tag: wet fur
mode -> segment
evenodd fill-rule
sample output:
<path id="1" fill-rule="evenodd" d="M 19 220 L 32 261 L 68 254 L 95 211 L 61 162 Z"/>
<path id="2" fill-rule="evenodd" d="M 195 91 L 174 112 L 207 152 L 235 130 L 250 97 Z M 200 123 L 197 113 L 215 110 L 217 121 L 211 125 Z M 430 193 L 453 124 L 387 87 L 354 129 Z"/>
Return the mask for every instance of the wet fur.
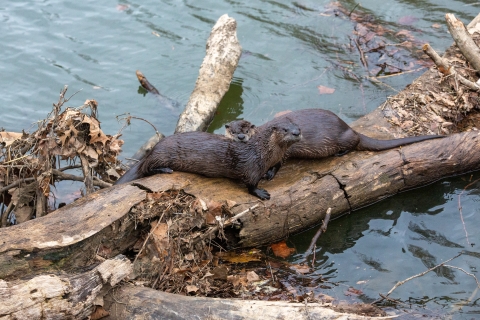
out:
<path id="1" fill-rule="evenodd" d="M 353 150 L 378 151 L 385 150 L 421 141 L 444 137 L 436 135 L 410 137 L 388 140 L 379 140 L 367 137 L 355 131 L 336 115 L 328 110 L 318 109 L 305 109 L 295 111 L 282 115 L 263 125 L 250 130 L 250 135 L 243 140 L 246 141 L 264 128 L 283 120 L 287 117 L 297 124 L 298 124 L 302 132 L 302 140 L 290 147 L 287 153 L 287 157 L 316 159 L 335 155 L 344 154 Z M 242 123 L 239 121 L 230 122 L 226 131 L 226 136 L 237 141 L 241 141 L 235 138 L 241 129 L 248 126 L 249 122 L 241 119 Z"/>
<path id="2" fill-rule="evenodd" d="M 270 167 L 281 161 L 287 149 L 294 143 L 301 139 L 299 127 L 286 118 L 269 126 L 265 126 L 262 131 L 250 138 L 248 142 L 239 144 L 223 136 L 200 132 L 179 133 L 165 138 L 159 141 L 148 156 L 136 164 L 121 177 L 115 184 L 123 183 L 160 172 L 169 172 L 168 169 L 179 171 L 196 173 L 211 177 L 224 177 L 241 180 L 245 183 L 252 194 L 264 199 L 270 198 L 268 192 L 257 188 L 257 184 Z"/>

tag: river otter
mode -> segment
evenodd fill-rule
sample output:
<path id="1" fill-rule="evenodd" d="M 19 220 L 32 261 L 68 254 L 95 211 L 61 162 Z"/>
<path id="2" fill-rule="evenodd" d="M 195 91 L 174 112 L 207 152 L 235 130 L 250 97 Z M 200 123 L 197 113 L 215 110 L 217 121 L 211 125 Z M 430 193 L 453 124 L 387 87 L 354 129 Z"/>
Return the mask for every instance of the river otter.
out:
<path id="1" fill-rule="evenodd" d="M 260 132 L 266 127 L 273 125 L 279 121 L 282 121 L 287 117 L 299 126 L 302 132 L 302 140 L 289 148 L 285 157 L 316 159 L 336 155 L 340 156 L 345 154 L 352 150 L 379 151 L 430 139 L 434 139 L 444 137 L 436 135 L 410 137 L 388 140 L 379 140 L 367 137 L 355 131 L 336 115 L 328 110 L 318 109 L 304 109 L 283 114 L 277 117 L 261 126 L 256 127 L 249 122 L 244 120 L 240 120 L 234 121 L 226 125 L 226 137 L 236 141 L 246 142 Z M 268 171 L 266 178 L 271 180 L 281 166 L 281 162 L 278 163 Z"/>
<path id="2" fill-rule="evenodd" d="M 126 172 L 115 184 L 119 184 L 158 173 L 170 173 L 174 170 L 201 174 L 210 177 L 224 177 L 242 180 L 246 185 L 250 193 L 262 199 L 269 199 L 270 195 L 266 190 L 257 188 L 258 183 L 269 168 L 281 161 L 287 149 L 294 143 L 300 142 L 301 136 L 299 127 L 287 118 L 285 118 L 271 125 L 262 127 L 262 131 L 252 136 L 246 144 L 240 144 L 222 136 L 201 132 L 191 132 L 174 134 L 159 141 L 148 155 Z"/>

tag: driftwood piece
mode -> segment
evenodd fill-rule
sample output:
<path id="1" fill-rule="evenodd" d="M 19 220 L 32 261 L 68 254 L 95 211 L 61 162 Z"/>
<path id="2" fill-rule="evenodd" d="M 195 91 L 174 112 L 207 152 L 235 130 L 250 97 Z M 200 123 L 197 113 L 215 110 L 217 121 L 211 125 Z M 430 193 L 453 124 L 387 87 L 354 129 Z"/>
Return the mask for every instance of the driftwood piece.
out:
<path id="1" fill-rule="evenodd" d="M 189 297 L 171 294 L 147 288 L 125 285 L 120 288 L 112 290 L 105 298 L 105 308 L 111 315 L 105 319 L 232 319 L 339 319 L 386 319 L 391 317 L 370 317 L 338 312 L 317 303 L 288 303 L 280 301 L 267 301 L 220 299 L 197 297 Z"/>
<path id="2" fill-rule="evenodd" d="M 448 28 L 452 37 L 462 53 L 465 57 L 470 63 L 477 72 L 480 73 L 480 49 L 475 43 L 468 32 L 463 23 L 459 20 L 451 13 L 447 13 L 445 16 Z"/>
<path id="3" fill-rule="evenodd" d="M 101 300 L 102 295 L 129 275 L 132 271 L 132 264 L 128 259 L 121 255 L 113 259 L 104 261 L 92 270 L 76 275 L 62 275 L 46 274 L 35 277 L 29 280 L 24 280 L 9 282 L 0 280 L 0 319 L 27 319 L 31 320 L 40 319 L 85 319 L 90 316 L 96 304 L 101 303 L 96 300 L 98 295 Z"/>
<path id="4" fill-rule="evenodd" d="M 178 121 L 175 133 L 193 131 L 205 131 L 210 123 L 221 100 L 229 88 L 232 77 L 241 55 L 241 47 L 238 41 L 236 33 L 236 21 L 225 14 L 219 18 L 212 30 L 206 46 L 206 55 L 201 66 L 194 90 L 192 93 L 188 102 Z"/>
<path id="5" fill-rule="evenodd" d="M 286 164 L 272 182 L 261 183 L 271 194 L 271 200 L 262 202 L 247 193 L 243 185 L 232 180 L 206 178 L 198 175 L 178 172 L 171 174 L 158 175 L 138 180 L 133 185 L 125 184 L 101 190 L 62 208 L 44 217 L 5 229 L 0 234 L 0 278 L 15 277 L 27 273 L 36 273 L 59 269 L 67 270 L 89 264 L 100 251 L 103 258 L 109 258 L 129 248 L 138 238 L 141 229 L 129 214 L 129 209 L 135 204 L 145 199 L 146 190 L 157 191 L 180 189 L 201 199 L 206 203 L 210 201 L 237 203 L 230 209 L 234 215 L 259 203 L 259 206 L 239 218 L 241 229 L 226 228 L 224 232 L 232 232 L 238 240 L 233 246 L 248 247 L 271 243 L 319 223 L 323 219 L 328 208 L 332 208 L 331 217 L 335 218 L 402 191 L 428 184 L 449 175 L 454 175 L 480 169 L 480 132 L 473 131 L 452 135 L 443 139 L 431 140 L 383 152 L 353 152 L 342 157 L 334 157 L 317 161 L 293 160 Z"/>
<path id="6" fill-rule="evenodd" d="M 456 72 L 455 68 L 451 65 L 447 59 L 441 57 L 428 43 L 423 46 L 423 51 L 430 57 L 437 66 L 438 70 L 447 76 L 452 75 L 457 78 L 460 82 L 469 88 L 476 91 L 480 90 L 480 86 L 475 83 L 470 81 L 462 76 Z"/>
<path id="7" fill-rule="evenodd" d="M 72 270 L 90 265 L 97 255 L 110 258 L 122 253 L 135 242 L 140 230 L 136 228 L 136 222 L 129 218 L 129 210 L 136 203 L 145 198 L 145 191 L 133 186 L 126 186 L 126 188 L 114 188 L 103 189 L 59 209 L 40 219 L 31 220 L 21 224 L 2 229 L 0 233 L 0 279 L 15 279 L 27 274 L 36 274 L 61 270 Z"/>

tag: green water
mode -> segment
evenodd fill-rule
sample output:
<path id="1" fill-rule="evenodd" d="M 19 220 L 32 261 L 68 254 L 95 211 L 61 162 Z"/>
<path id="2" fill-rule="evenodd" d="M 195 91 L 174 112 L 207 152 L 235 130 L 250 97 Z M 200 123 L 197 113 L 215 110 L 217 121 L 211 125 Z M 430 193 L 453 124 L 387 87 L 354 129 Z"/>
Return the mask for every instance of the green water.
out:
<path id="1" fill-rule="evenodd" d="M 5 1 L 0 4 L 1 33 L 0 80 L 0 126 L 10 131 L 28 130 L 48 114 L 62 87 L 68 85 L 70 94 L 79 91 L 69 102 L 68 106 L 79 106 L 87 99 L 97 99 L 103 131 L 115 134 L 122 126 L 115 117 L 127 113 L 150 120 L 164 135 L 173 133 L 181 108 L 170 110 L 163 108 L 156 98 L 140 90 L 134 71 L 141 70 L 161 93 L 185 105 L 194 86 L 205 51 L 205 43 L 216 20 L 225 13 L 236 19 L 238 37 L 244 51 L 229 91 L 222 103 L 209 131 L 221 133 L 223 124 L 240 116 L 259 124 L 270 119 L 279 111 L 316 107 L 332 110 L 349 122 L 369 112 L 421 74 L 423 70 L 383 79 L 381 85 L 369 81 L 352 44 L 352 22 L 331 10 L 328 1 L 152 1 L 108 1 Z M 469 175 L 443 181 L 422 189 L 397 196 L 331 223 L 328 232 L 320 241 L 316 273 L 337 284 L 324 292 L 342 300 L 369 301 L 388 291 L 395 282 L 422 271 L 431 264 L 446 260 L 462 249 L 471 253 L 450 263 L 476 275 L 479 262 L 479 218 L 477 212 L 479 197 L 476 184 L 462 196 L 464 219 L 472 246 L 468 245 L 458 211 L 457 196 L 468 183 Z M 416 46 L 427 41 L 440 52 L 452 43 L 443 21 L 444 13 L 451 12 L 467 23 L 480 11 L 480 5 L 474 1 L 443 1 L 367 0 L 355 9 L 371 21 L 399 32 L 408 32 L 415 40 Z M 397 289 L 392 295 L 431 315 L 442 315 L 452 311 L 455 318 L 480 318 L 474 279 L 459 270 L 451 269 L 426 276 Z M 123 131 L 125 157 L 133 154 L 153 130 L 143 122 L 137 121 Z M 307 232 L 291 239 L 300 252 L 308 246 L 312 233 Z M 361 289 L 365 295 L 353 298 L 343 294 L 347 285 Z M 409 57 L 397 52 L 398 61 L 406 64 L 417 60 L 414 49 Z M 336 89 L 333 94 L 319 94 L 318 85 Z M 351 11 L 357 3 L 353 1 L 340 1 L 343 7 Z M 390 37 L 391 43 L 398 43 L 398 39 Z M 463 301 L 467 305 L 457 309 Z"/>

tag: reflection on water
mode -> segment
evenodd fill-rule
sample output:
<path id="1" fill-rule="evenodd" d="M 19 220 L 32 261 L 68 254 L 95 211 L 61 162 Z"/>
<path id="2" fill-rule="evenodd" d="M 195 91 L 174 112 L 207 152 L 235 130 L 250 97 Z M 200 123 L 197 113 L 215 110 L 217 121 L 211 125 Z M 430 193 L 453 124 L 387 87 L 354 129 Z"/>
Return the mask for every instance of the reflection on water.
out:
<path id="1" fill-rule="evenodd" d="M 452 12 L 465 22 L 470 21 L 479 10 L 478 2 L 466 0 L 411 1 L 407 0 L 365 1 L 344 0 L 334 4 L 326 0 L 276 1 L 211 1 L 171 0 L 85 1 L 77 2 L 47 0 L 43 1 L 10 1 L 0 5 L 2 55 L 0 61 L 2 75 L 0 79 L 1 127 L 13 131 L 30 128 L 31 124 L 47 115 L 64 85 L 69 85 L 70 93 L 82 90 L 69 101 L 69 106 L 78 106 L 92 97 L 98 101 L 103 130 L 112 135 L 123 126 L 114 117 L 127 113 L 149 120 L 164 134 L 171 134 L 194 86 L 205 51 L 205 44 L 213 25 L 225 12 L 237 20 L 237 34 L 244 51 L 229 92 L 225 96 L 209 130 L 223 134 L 223 125 L 233 119 L 244 118 L 260 125 L 280 111 L 316 107 L 332 110 L 348 122 L 371 111 L 422 73 L 417 67 L 425 64 L 418 46 L 427 41 L 440 52 L 453 42 L 443 21 L 445 12 Z M 346 284 L 332 288 L 340 300 L 345 299 L 344 285 L 357 287 L 365 293 L 357 299 L 369 301 L 377 298 L 379 292 L 385 293 L 398 281 L 409 277 L 464 250 L 468 253 L 451 263 L 475 275 L 479 257 L 477 231 L 480 226 L 476 185 L 462 195 L 463 216 L 469 240 L 459 219 L 457 194 L 468 182 L 459 178 L 437 183 L 422 189 L 397 196 L 330 223 L 329 230 L 320 240 L 315 275 Z M 394 297 L 424 305 L 435 314 L 448 312 L 474 292 L 475 284 L 471 277 L 456 269 L 443 268 L 396 289 Z M 134 120 L 131 126 L 123 131 L 125 157 L 133 154 L 141 143 L 154 133 L 153 128 Z M 179 103 L 180 107 L 169 110 L 153 95 L 140 90 L 135 74 L 140 69 L 163 95 Z M 293 238 L 299 253 L 307 249 L 312 233 L 308 232 Z M 466 314 L 477 312 L 473 302 L 462 308 Z M 336 90 L 330 94 L 321 94 L 320 86 Z M 364 51 L 366 64 L 360 60 L 359 48 Z M 376 75 L 386 76 L 375 81 L 370 78 Z M 376 50 L 384 44 L 384 51 Z"/>
<path id="2" fill-rule="evenodd" d="M 455 304 L 466 304 L 459 309 L 455 308 L 455 312 L 478 313 L 476 289 L 476 281 L 471 275 L 478 276 L 478 265 L 480 265 L 480 252 L 477 245 L 480 241 L 480 235 L 477 231 L 480 227 L 479 210 L 477 204 L 480 200 L 478 190 L 473 189 L 462 192 L 466 185 L 480 177 L 479 173 L 450 179 L 417 190 L 406 192 L 331 222 L 326 233 L 322 235 L 317 244 L 315 277 L 321 276 L 330 283 L 337 284 L 330 290 L 317 290 L 340 299 L 353 299 L 345 296 L 345 288 L 352 287 L 362 291 L 362 296 L 357 298 L 368 303 L 379 298 L 380 293 L 385 294 L 399 281 L 404 280 L 427 270 L 464 251 L 464 254 L 447 264 L 453 267 L 443 266 L 421 277 L 413 279 L 396 289 L 390 297 L 420 304 L 426 309 L 419 309 L 413 305 L 409 312 L 429 315 L 451 313 Z M 317 229 L 316 228 L 290 238 L 299 253 L 303 253 Z M 459 194 L 463 210 L 463 223 L 458 208 Z M 297 263 L 303 259 L 300 254 L 292 260 Z"/>

